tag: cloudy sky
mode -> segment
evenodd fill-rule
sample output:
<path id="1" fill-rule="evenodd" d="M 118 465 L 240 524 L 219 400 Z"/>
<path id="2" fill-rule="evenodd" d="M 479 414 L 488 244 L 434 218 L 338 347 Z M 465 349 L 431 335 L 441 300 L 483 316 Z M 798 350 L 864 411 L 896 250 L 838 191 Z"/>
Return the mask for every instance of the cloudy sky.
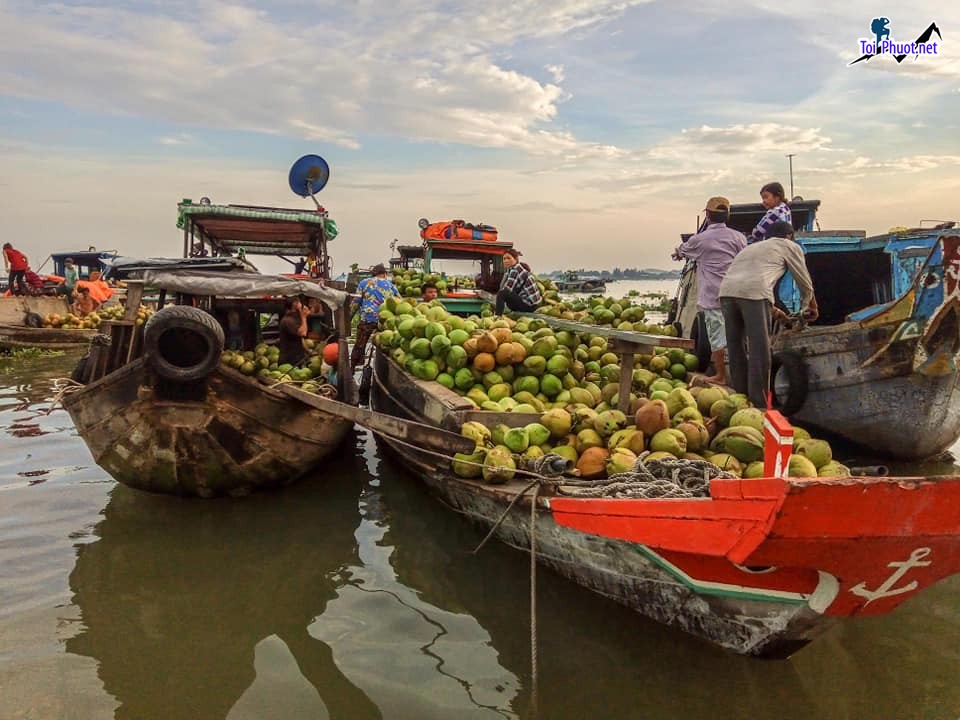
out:
<path id="1" fill-rule="evenodd" d="M 892 226 L 960 216 L 960 5 L 933 2 L 880 6 L 873 2 L 819 3 L 644 0 L 304 0 L 246 3 L 211 0 L 126 0 L 110 4 L 0 1 L 0 229 L 33 258 L 90 244 L 134 255 L 177 255 L 176 201 L 208 195 L 216 202 L 310 207 L 288 191 L 285 174 L 293 160 L 305 153 L 321 153 L 332 166 L 332 180 L 320 197 L 342 230 L 332 249 L 336 270 L 387 259 L 390 240 L 417 241 L 417 218 L 473 220 L 497 225 L 539 270 L 567 267 L 670 267 L 669 254 L 681 231 L 690 231 L 707 196 L 724 193 L 735 202 L 754 201 L 763 182 L 788 179 L 786 153 L 795 153 L 795 193 L 820 200 L 822 228 L 881 232 Z M 934 20 L 944 36 L 939 56 L 896 61 L 884 56 L 850 67 L 874 15 L 889 16 L 892 39 L 910 42 Z"/>

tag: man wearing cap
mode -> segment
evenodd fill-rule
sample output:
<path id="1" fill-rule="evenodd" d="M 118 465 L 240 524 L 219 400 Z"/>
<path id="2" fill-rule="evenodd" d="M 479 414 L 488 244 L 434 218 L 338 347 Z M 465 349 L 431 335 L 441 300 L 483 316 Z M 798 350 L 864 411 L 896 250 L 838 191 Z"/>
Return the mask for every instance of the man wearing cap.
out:
<path id="1" fill-rule="evenodd" d="M 372 268 L 372 277 L 362 280 L 358 285 L 353 303 L 355 312 L 359 311 L 360 315 L 356 339 L 351 355 L 351 364 L 354 369 L 362 364 L 367 343 L 370 337 L 377 329 L 380 307 L 386 298 L 393 296 L 399 297 L 400 294 L 395 285 L 386 277 L 387 271 L 383 264 L 378 264 Z"/>
<path id="2" fill-rule="evenodd" d="M 769 226 L 766 241 L 751 244 L 735 258 L 720 286 L 719 295 L 729 342 L 730 366 L 732 385 L 737 392 L 745 393 L 756 407 L 765 408 L 770 382 L 771 353 L 770 346 L 770 326 L 772 314 L 782 318 L 783 313 L 774 307 L 774 287 L 789 269 L 799 289 L 804 316 L 811 322 L 818 318 L 818 309 L 812 281 L 806 265 L 802 247 L 794 241 L 794 231 L 790 222 L 778 221 Z"/>
<path id="3" fill-rule="evenodd" d="M 709 199 L 705 208 L 707 225 L 704 230 L 692 236 L 677 248 L 674 254 L 675 259 L 683 258 L 696 262 L 697 307 L 703 314 L 711 351 L 711 358 L 715 371 L 715 375 L 705 378 L 711 382 L 726 384 L 725 351 L 727 343 L 723 316 L 718 295 L 721 282 L 737 254 L 746 247 L 747 241 L 743 234 L 727 226 L 730 204 L 726 197 L 718 196 Z"/>

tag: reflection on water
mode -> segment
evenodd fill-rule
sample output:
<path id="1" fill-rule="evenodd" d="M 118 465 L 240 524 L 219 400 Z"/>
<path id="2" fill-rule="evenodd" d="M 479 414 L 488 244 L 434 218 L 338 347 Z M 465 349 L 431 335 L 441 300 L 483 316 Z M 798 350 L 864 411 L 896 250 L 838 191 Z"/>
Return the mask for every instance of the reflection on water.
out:
<path id="1" fill-rule="evenodd" d="M 334 463 L 287 490 L 236 500 L 197 501 L 154 496 L 115 486 L 94 464 L 63 410 L 45 414 L 51 379 L 66 372 L 52 361 L 0 378 L 0 702 L 1 718 L 292 718 L 490 718 L 527 716 L 530 683 L 528 561 L 523 554 L 492 542 L 476 556 L 470 553 L 484 534 L 426 494 L 419 483 L 388 461 L 364 432 L 354 436 Z M 783 718 L 956 720 L 960 715 L 960 577 L 941 583 L 887 617 L 845 623 L 788 661 L 765 662 L 736 657 L 654 623 L 541 569 L 538 580 L 540 718 Z M 10 430 L 35 423 L 43 434 L 23 437 Z"/>

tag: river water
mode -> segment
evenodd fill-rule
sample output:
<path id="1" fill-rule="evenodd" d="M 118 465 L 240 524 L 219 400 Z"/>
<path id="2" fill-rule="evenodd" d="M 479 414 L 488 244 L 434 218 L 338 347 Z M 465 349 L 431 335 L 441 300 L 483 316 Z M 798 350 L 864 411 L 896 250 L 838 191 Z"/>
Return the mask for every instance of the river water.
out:
<path id="1" fill-rule="evenodd" d="M 424 493 L 414 479 L 382 458 L 372 437 L 359 430 L 331 466 L 284 490 L 237 500 L 197 501 L 147 495 L 117 485 L 95 465 L 63 409 L 48 413 L 52 379 L 69 373 L 74 356 L 0 362 L 0 719 L 120 718 L 138 720 L 285 718 L 463 718 L 526 717 L 530 705 L 528 557 L 492 542 L 476 557 L 470 553 L 483 534 Z M 845 622 L 788 661 L 759 661 L 733 656 L 643 618 L 542 570 L 538 576 L 540 718 L 898 719 L 958 720 L 960 712 L 960 576 L 941 583 L 886 617 Z"/>

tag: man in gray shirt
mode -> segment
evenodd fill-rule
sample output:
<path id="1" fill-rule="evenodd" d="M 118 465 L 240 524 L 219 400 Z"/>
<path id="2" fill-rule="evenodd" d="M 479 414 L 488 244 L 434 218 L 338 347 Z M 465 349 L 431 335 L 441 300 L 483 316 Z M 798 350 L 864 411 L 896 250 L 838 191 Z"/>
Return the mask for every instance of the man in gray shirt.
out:
<path id="1" fill-rule="evenodd" d="M 745 235 L 727 226 L 730 204 L 725 197 L 717 196 L 709 199 L 705 208 L 708 223 L 705 229 L 687 239 L 674 253 L 674 259 L 685 258 L 696 262 L 697 306 L 703 314 L 711 351 L 711 358 L 716 374 L 705 379 L 711 382 L 726 384 L 725 362 L 726 334 L 718 294 L 721 282 L 734 258 L 747 244 Z"/>
<path id="2" fill-rule="evenodd" d="M 782 312 L 774 307 L 774 288 L 781 277 L 790 270 L 801 293 L 802 308 L 807 319 L 812 322 L 819 316 L 811 278 L 807 269 L 802 248 L 794 239 L 794 231 L 789 222 L 776 222 L 769 228 L 767 240 L 748 246 L 736 256 L 720 286 L 719 297 L 726 328 L 732 385 L 737 392 L 746 393 L 755 407 L 766 408 L 770 382 L 770 333 L 771 315 L 784 316 Z M 745 340 L 750 352 L 745 349 Z"/>

